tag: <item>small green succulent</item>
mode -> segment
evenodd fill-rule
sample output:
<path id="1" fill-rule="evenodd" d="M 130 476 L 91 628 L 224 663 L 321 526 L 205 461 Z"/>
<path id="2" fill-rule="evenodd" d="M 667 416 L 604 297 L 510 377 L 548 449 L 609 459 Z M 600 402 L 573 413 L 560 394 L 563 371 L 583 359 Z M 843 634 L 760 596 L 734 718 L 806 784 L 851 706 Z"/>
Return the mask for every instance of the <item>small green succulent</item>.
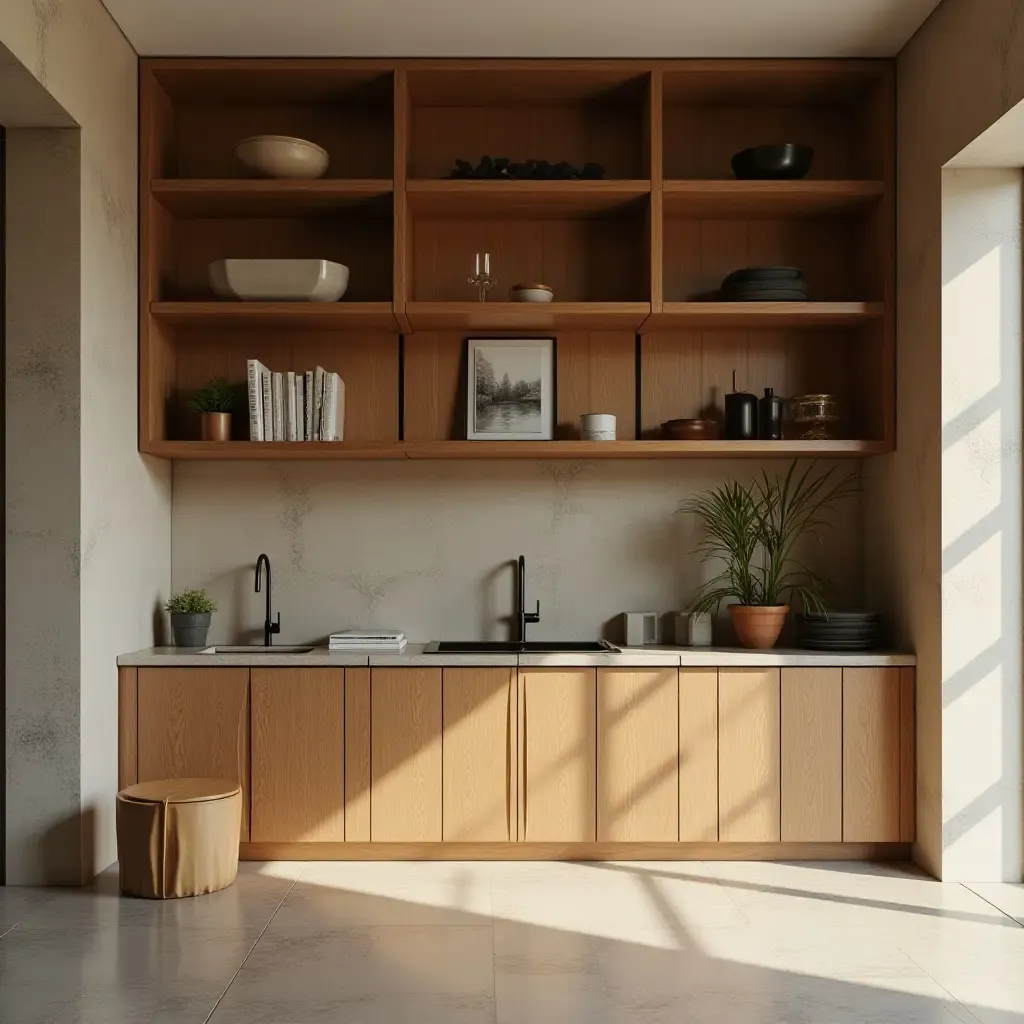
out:
<path id="1" fill-rule="evenodd" d="M 167 602 L 165 607 L 167 611 L 173 614 L 203 614 L 212 613 L 217 610 L 217 604 L 204 589 L 188 589 L 172 596 Z"/>
<path id="2" fill-rule="evenodd" d="M 201 413 L 230 413 L 235 405 L 237 388 L 224 377 L 218 377 L 212 379 L 205 385 L 194 392 L 188 402 L 189 409 Z"/>

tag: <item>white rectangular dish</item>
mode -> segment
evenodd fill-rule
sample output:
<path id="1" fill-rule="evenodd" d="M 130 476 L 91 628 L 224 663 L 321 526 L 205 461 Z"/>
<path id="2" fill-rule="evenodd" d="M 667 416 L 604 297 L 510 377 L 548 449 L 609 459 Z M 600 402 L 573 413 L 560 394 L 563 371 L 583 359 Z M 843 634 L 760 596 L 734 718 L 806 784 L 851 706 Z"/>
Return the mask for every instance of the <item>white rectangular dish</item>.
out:
<path id="1" fill-rule="evenodd" d="M 208 267 L 209 281 L 215 293 L 222 298 L 255 301 L 292 301 L 333 302 L 339 300 L 346 292 L 350 272 L 347 266 L 323 259 L 247 259 L 229 258 L 212 262 Z"/>

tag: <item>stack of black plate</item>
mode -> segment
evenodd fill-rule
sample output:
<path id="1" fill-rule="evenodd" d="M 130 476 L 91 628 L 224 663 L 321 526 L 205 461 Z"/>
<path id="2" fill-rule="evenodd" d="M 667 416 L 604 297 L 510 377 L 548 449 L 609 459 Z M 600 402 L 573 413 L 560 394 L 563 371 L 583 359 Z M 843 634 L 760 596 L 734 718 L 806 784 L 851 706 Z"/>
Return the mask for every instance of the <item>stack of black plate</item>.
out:
<path id="1" fill-rule="evenodd" d="M 860 611 L 829 611 L 826 615 L 800 615 L 799 620 L 800 645 L 804 648 L 827 651 L 861 651 L 877 649 L 881 642 L 881 619 L 877 613 Z"/>
<path id="2" fill-rule="evenodd" d="M 730 273 L 724 280 L 720 290 L 723 301 L 807 301 L 809 297 L 802 270 L 794 267 L 766 266 L 740 269 Z"/>

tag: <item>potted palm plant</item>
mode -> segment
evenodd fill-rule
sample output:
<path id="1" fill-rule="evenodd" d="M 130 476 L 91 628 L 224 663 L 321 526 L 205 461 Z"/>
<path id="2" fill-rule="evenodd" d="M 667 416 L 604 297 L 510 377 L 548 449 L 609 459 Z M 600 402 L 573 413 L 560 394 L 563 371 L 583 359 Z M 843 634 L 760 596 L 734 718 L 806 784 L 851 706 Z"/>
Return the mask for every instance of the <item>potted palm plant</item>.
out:
<path id="1" fill-rule="evenodd" d="M 201 414 L 201 436 L 203 441 L 228 441 L 231 437 L 231 413 L 235 403 L 236 390 L 223 376 L 212 379 L 205 385 L 194 392 L 188 402 L 190 409 Z"/>
<path id="2" fill-rule="evenodd" d="M 166 611 L 170 613 L 175 645 L 183 647 L 206 647 L 208 631 L 211 623 L 212 613 L 218 609 L 216 603 L 203 589 L 188 589 L 173 595 L 166 603 Z"/>
<path id="3" fill-rule="evenodd" d="M 747 486 L 732 480 L 691 499 L 679 510 L 699 517 L 706 534 L 697 549 L 705 561 L 724 561 L 724 569 L 698 589 L 689 609 L 695 613 L 715 613 L 724 601 L 735 599 L 728 607 L 741 646 L 768 650 L 776 644 L 793 600 L 799 599 L 805 611 L 823 615 L 825 610 L 821 595 L 828 581 L 799 561 L 796 551 L 799 540 L 809 536 L 821 541 L 830 524 L 826 514 L 832 504 L 858 492 L 857 474 L 838 477 L 834 468 L 818 475 L 813 464 L 800 471 L 795 461 L 782 479 L 765 472 Z"/>

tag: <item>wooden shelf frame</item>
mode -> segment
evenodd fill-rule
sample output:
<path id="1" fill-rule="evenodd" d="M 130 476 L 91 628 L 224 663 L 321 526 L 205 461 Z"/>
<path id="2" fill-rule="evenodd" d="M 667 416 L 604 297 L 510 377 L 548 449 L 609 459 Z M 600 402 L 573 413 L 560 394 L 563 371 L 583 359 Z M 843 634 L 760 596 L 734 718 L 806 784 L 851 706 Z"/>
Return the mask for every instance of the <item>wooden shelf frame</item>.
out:
<path id="1" fill-rule="evenodd" d="M 832 454 L 862 457 L 895 447 L 895 93 L 892 61 L 678 60 L 519 60 L 161 59 L 141 63 L 140 450 L 169 458 L 575 458 L 772 457 L 783 449 L 622 440 L 606 453 L 571 441 L 491 446 L 443 439 L 321 446 L 206 447 L 166 438 L 168 417 L 156 407 L 169 402 L 176 346 L 199 339 L 238 348 L 242 333 L 284 332 L 284 339 L 367 331 L 435 338 L 450 350 L 469 334 L 570 337 L 584 355 L 570 365 L 589 379 L 575 391 L 601 400 L 603 375 L 624 373 L 622 360 L 602 366 L 603 353 L 623 350 L 625 331 L 637 337 L 635 393 L 641 394 L 640 338 L 748 339 L 739 365 L 764 366 L 760 346 L 801 359 L 810 346 L 835 347 L 869 397 L 870 440 L 835 442 Z M 191 301 L 185 288 L 168 288 L 178 220 L 253 224 L 252 238 L 258 219 L 313 223 L 327 215 L 341 228 L 372 218 L 390 218 L 391 280 L 355 292 L 362 298 L 391 300 L 309 304 Z M 196 156 L 196 124 L 208 96 L 222 124 L 250 125 L 260 104 L 314 128 L 331 124 L 335 108 L 353 132 L 372 131 L 371 156 L 353 162 L 331 135 L 332 174 L 373 174 L 303 181 L 201 176 L 204 167 L 227 171 L 229 160 Z M 834 301 L 749 303 L 671 300 L 690 295 L 676 269 L 679 256 L 734 266 L 747 249 L 751 263 L 796 261 L 808 248 L 806 224 L 841 227 L 840 254 L 831 256 L 829 285 L 812 293 Z M 518 271 L 498 268 L 499 284 L 485 305 L 460 296 L 461 266 L 473 244 L 465 229 L 476 224 L 540 224 L 535 234 L 514 243 L 544 253 L 536 272 L 566 298 L 545 306 L 507 302 L 500 298 Z M 474 159 L 477 140 L 496 155 L 581 159 L 580 138 L 613 125 L 596 143 L 615 178 L 574 181 L 484 181 L 413 175 L 442 172 L 456 155 Z M 817 148 L 811 176 L 799 181 L 737 181 L 730 178 L 725 141 L 745 123 L 788 127 Z M 450 224 L 459 245 L 437 255 L 447 283 L 423 290 L 416 276 L 430 271 L 416 253 L 417 234 L 430 222 Z M 587 245 L 614 251 L 613 233 L 589 237 L 569 225 L 628 222 L 632 241 L 606 266 L 578 266 Z M 182 177 L 174 177 L 176 132 L 192 132 Z M 707 150 L 680 150 L 688 117 Z M 635 272 L 639 255 L 643 273 L 616 290 L 615 266 Z M 679 249 L 678 224 L 692 224 L 694 252 Z M 845 260 L 862 269 L 850 277 L 852 295 L 838 285 Z M 741 112 L 714 139 L 718 110 Z M 555 110 L 548 128 L 539 128 L 534 108 Z M 177 108 L 184 103 L 190 122 L 180 129 Z M 786 441 L 787 455 L 811 453 Z M 834 125 L 824 116 L 829 110 L 842 112 Z M 406 389 L 432 385 L 406 378 Z M 192 243 L 193 260 L 207 250 Z M 363 436 L 382 436 L 379 424 Z M 866 137 L 874 148 L 862 157 Z"/>

